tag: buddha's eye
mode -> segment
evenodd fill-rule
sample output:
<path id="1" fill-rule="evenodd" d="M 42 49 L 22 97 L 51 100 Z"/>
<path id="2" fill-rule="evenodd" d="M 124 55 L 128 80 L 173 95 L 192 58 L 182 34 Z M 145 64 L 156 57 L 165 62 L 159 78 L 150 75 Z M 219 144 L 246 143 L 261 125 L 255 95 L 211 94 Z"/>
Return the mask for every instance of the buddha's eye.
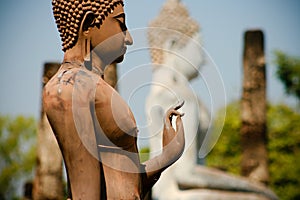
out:
<path id="1" fill-rule="evenodd" d="M 127 31 L 127 27 L 124 21 L 120 20 L 121 19 L 116 19 L 118 22 L 122 31 L 125 32 L 123 31 Z"/>
<path id="2" fill-rule="evenodd" d="M 123 31 L 127 31 L 127 27 L 125 21 L 125 14 L 123 13 L 121 13 L 113 17 L 118 21 L 118 22 L 122 31 L 125 32 Z"/>

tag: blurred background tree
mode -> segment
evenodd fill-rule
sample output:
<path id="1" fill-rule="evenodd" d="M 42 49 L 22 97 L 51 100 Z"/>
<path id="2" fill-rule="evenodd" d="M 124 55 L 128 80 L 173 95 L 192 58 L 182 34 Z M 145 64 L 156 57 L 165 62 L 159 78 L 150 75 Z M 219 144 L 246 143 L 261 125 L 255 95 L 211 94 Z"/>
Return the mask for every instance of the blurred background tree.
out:
<path id="1" fill-rule="evenodd" d="M 287 200 L 300 199 L 300 189 L 299 191 L 300 182 L 299 178 L 300 172 L 300 163 L 298 160 L 300 156 L 300 114 L 293 109 L 285 105 L 279 104 L 281 105 L 269 105 L 267 110 L 268 134 L 269 169 L 270 171 L 270 186 L 282 200 Z M 207 157 L 207 165 L 214 167 L 236 174 L 240 174 L 241 151 L 239 130 L 241 126 L 240 113 L 240 107 L 239 102 L 230 103 L 225 109 L 227 113 L 223 131 L 217 143 L 211 153 Z M 215 123 L 220 123 L 220 119 L 216 118 Z"/>
<path id="2" fill-rule="evenodd" d="M 279 79 L 283 84 L 285 88 L 285 92 L 289 95 L 295 96 L 299 101 L 300 99 L 300 58 L 288 55 L 281 51 L 277 50 L 273 53 L 275 54 L 275 59 L 274 61 L 277 66 L 277 69 L 276 74 Z"/>
<path id="3" fill-rule="evenodd" d="M 35 142 L 36 138 L 36 123 L 33 117 L 28 117 L 18 116 L 13 118 L 6 116 L 0 116 L 0 182 L 0 200 L 11 199 L 20 199 L 19 195 L 17 190 L 21 187 L 20 183 L 27 180 L 32 179 L 33 175 L 33 169 L 36 162 L 36 146 Z"/>

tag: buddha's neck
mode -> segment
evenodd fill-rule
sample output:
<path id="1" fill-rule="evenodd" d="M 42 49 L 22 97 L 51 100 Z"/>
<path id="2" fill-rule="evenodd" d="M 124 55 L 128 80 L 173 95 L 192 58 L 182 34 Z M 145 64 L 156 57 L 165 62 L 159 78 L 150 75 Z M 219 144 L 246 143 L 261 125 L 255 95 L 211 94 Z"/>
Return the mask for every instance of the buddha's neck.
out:
<path id="1" fill-rule="evenodd" d="M 83 63 L 84 61 L 84 56 L 82 50 L 83 47 L 82 47 L 81 43 L 78 42 L 75 46 L 67 50 L 66 51 L 64 55 L 64 59 L 63 62 L 74 62 Z"/>
<path id="2" fill-rule="evenodd" d="M 103 75 L 105 67 L 104 63 L 101 60 L 93 51 L 91 52 L 90 61 L 89 61 L 91 66 L 87 66 L 84 64 L 85 62 L 83 53 L 80 44 L 77 44 L 77 45 L 70 49 L 65 52 L 63 62 L 77 63 L 81 65 L 86 66 L 86 68 L 101 76 Z"/>

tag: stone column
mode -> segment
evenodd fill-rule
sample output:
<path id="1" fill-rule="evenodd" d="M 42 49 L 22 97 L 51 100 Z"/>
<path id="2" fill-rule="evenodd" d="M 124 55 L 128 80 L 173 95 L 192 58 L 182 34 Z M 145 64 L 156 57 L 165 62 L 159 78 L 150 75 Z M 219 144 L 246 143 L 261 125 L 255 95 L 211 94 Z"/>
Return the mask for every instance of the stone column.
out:
<path id="1" fill-rule="evenodd" d="M 264 183 L 268 183 L 269 179 L 268 165 L 267 144 L 266 121 L 266 74 L 264 50 L 264 36 L 262 31 L 257 30 L 246 31 L 244 41 L 245 42 L 243 59 L 244 71 L 243 90 L 241 108 L 242 125 L 241 132 L 242 158 L 242 175 L 254 180 Z"/>

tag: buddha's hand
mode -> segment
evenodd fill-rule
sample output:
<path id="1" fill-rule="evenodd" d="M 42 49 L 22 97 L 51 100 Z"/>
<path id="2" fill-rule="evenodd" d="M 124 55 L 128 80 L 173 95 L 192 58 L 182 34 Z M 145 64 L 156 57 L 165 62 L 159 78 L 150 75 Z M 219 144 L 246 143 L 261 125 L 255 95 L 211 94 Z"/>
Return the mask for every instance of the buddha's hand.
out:
<path id="1" fill-rule="evenodd" d="M 184 132 L 183 126 L 181 118 L 183 115 L 178 110 L 183 106 L 184 102 L 183 102 L 178 105 L 171 108 L 167 111 L 164 121 L 163 138 L 163 149 L 161 154 L 143 163 L 145 170 L 145 175 L 143 180 L 143 184 L 144 194 L 151 190 L 152 186 L 157 182 L 162 172 L 175 162 L 175 161 L 179 159 L 182 154 L 184 150 L 185 145 Z M 173 117 L 176 117 L 176 130 L 172 125 L 172 121 Z"/>
<path id="2" fill-rule="evenodd" d="M 171 156 L 168 158 L 173 158 L 171 162 L 175 162 L 182 154 L 184 150 L 185 144 L 184 133 L 184 129 L 181 117 L 184 115 L 177 110 L 183 106 L 184 102 L 184 101 L 169 109 L 166 113 L 164 122 L 163 137 L 163 153 L 169 155 L 167 156 Z M 173 117 L 176 117 L 176 130 L 172 125 L 172 121 Z"/>

